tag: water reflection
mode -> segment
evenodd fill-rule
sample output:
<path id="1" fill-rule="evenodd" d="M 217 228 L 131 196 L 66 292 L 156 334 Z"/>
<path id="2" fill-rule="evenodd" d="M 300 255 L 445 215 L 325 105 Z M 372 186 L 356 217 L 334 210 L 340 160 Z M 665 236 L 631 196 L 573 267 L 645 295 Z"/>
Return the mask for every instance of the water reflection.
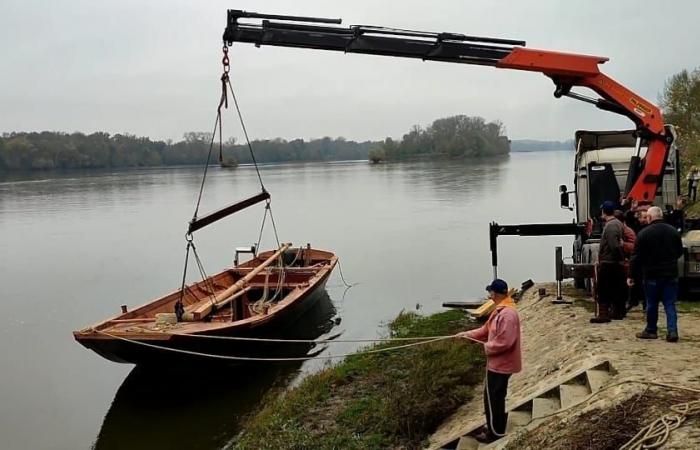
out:
<path id="1" fill-rule="evenodd" d="M 372 170 L 383 171 L 390 177 L 397 177 L 409 192 L 414 193 L 427 192 L 438 200 L 451 200 L 468 201 L 478 197 L 485 193 L 492 194 L 499 184 L 509 161 L 511 155 L 501 155 L 485 158 L 462 160 L 450 160 L 410 162 L 406 163 L 373 165 Z"/>
<path id="2" fill-rule="evenodd" d="M 108 411 L 93 447 L 93 450 L 175 448 L 207 449 L 221 448 L 231 441 L 240 430 L 241 419 L 256 408 L 264 396 L 274 388 L 284 388 L 299 371 L 302 362 L 289 363 L 261 363 L 257 365 L 229 366 L 197 370 L 167 369 L 162 371 L 137 367 L 132 370 L 120 386 Z M 324 293 L 317 303 L 284 333 L 290 338 L 301 339 L 315 339 L 330 332 L 339 320 L 336 316 L 336 311 L 328 294 Z M 294 344 L 289 350 L 290 355 L 318 351 L 313 344 Z"/>

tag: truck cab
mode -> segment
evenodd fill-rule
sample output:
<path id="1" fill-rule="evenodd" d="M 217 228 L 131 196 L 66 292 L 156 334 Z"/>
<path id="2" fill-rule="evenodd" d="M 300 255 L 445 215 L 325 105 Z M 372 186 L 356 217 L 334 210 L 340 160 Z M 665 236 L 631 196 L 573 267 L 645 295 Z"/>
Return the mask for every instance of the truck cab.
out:
<path id="1" fill-rule="evenodd" d="M 573 258 L 575 263 L 594 263 L 597 259 L 598 250 L 602 228 L 600 205 L 606 200 L 619 201 L 624 195 L 629 184 L 630 161 L 635 157 L 644 158 L 647 150 L 647 143 L 643 140 L 638 140 L 634 130 L 609 131 L 578 130 L 575 135 L 574 191 L 568 191 L 565 186 L 561 186 L 562 207 L 574 210 L 577 223 L 589 223 L 589 231 L 586 235 L 576 237 L 573 247 Z M 688 231 L 684 222 L 682 211 L 677 210 L 678 200 L 681 194 L 679 155 L 675 145 L 671 145 L 660 187 L 657 191 L 653 204 L 662 208 L 667 214 L 667 219 L 682 232 L 685 255 L 679 260 L 679 273 L 683 285 L 692 286 L 700 284 L 691 282 L 700 280 L 700 231 Z M 572 209 L 568 204 L 569 194 L 574 194 L 575 205 Z M 584 287 L 585 279 L 575 279 L 577 287 Z"/>

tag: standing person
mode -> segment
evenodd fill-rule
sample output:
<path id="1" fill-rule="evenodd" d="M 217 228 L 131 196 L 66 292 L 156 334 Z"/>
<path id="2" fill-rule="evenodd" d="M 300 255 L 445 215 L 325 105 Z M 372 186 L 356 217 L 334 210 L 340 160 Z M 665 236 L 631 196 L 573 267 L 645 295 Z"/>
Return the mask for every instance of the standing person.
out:
<path id="1" fill-rule="evenodd" d="M 649 220 L 648 215 L 646 210 L 641 210 L 639 213 L 639 222 L 641 227 L 640 230 L 645 227 L 649 224 Z"/>
<path id="2" fill-rule="evenodd" d="M 694 202 L 696 201 L 696 198 L 698 182 L 700 179 L 700 173 L 696 166 L 692 166 L 689 173 L 688 173 L 686 178 L 688 182 L 688 200 Z"/>
<path id="3" fill-rule="evenodd" d="M 628 277 L 632 277 L 629 267 L 629 261 L 634 249 L 636 238 L 636 234 L 632 226 L 636 221 L 634 213 L 630 210 L 626 214 L 617 209 L 614 214 L 617 219 L 623 224 L 623 241 L 622 246 L 625 259 L 624 266 Z M 640 304 L 644 305 L 644 293 L 641 284 L 641 279 L 635 279 L 635 285 L 628 289 L 628 301 L 625 313 L 632 308 Z"/>
<path id="4" fill-rule="evenodd" d="M 638 299 L 644 312 L 646 311 L 646 300 L 641 272 L 642 271 L 632 272 L 631 266 L 627 274 L 634 278 L 634 285 L 631 289 L 632 293 L 632 298 Z M 646 209 L 641 209 L 636 213 L 638 218 L 638 228 L 635 230 L 637 235 L 647 226 L 649 225 L 649 219 Z"/>
<path id="5" fill-rule="evenodd" d="M 612 201 L 605 201 L 601 206 L 602 218 L 605 223 L 601 238 L 598 256 L 597 283 L 597 307 L 596 316 L 590 319 L 590 323 L 606 323 L 613 319 L 623 319 L 626 311 L 625 305 L 627 297 L 625 281 L 623 241 L 624 231 L 622 223 L 614 217 L 615 205 Z"/>
<path id="6" fill-rule="evenodd" d="M 505 403 L 509 378 L 514 373 L 520 372 L 522 367 L 520 336 L 520 323 L 514 302 L 508 294 L 508 286 L 506 282 L 500 279 L 494 279 L 486 289 L 495 305 L 495 308 L 484 325 L 480 328 L 457 334 L 457 337 L 475 340 L 482 342 L 487 358 L 487 370 L 484 393 L 484 404 L 487 423 L 487 430 L 478 434 L 474 437 L 481 442 L 491 442 L 505 435 L 508 415 L 505 408 Z"/>
<path id="7" fill-rule="evenodd" d="M 657 339 L 658 306 L 660 301 L 663 303 L 667 320 L 667 331 L 666 340 L 670 342 L 678 342 L 677 314 L 675 305 L 678 289 L 678 270 L 677 263 L 683 252 L 681 237 L 679 232 L 672 226 L 664 222 L 662 210 L 655 206 L 648 209 L 648 213 L 651 223 L 639 233 L 630 263 L 632 274 L 642 274 L 646 301 L 646 328 L 641 332 L 636 334 L 637 338 L 644 339 Z M 628 278 L 627 284 L 631 286 L 635 283 L 634 278 Z"/>
<path id="8" fill-rule="evenodd" d="M 619 210 L 614 210 L 614 217 L 622 224 L 623 230 L 623 239 L 622 246 L 623 252 L 625 259 L 629 258 L 633 251 L 636 238 L 636 233 L 631 227 L 627 225 L 627 221 L 624 213 Z"/>

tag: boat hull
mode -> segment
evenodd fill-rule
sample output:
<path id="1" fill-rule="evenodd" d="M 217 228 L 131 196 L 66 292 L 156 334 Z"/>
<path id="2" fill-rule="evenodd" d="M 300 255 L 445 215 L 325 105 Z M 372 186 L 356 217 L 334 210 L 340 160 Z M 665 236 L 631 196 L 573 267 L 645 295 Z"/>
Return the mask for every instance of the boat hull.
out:
<path id="1" fill-rule="evenodd" d="M 128 363 L 146 366 L 173 365 L 250 364 L 256 361 L 235 358 L 303 358 L 315 344 L 304 343 L 265 342 L 209 338 L 203 336 L 288 339 L 296 337 L 292 326 L 327 294 L 325 290 L 326 283 L 337 261 L 336 257 L 332 256 L 325 267 L 309 280 L 308 286 L 291 296 L 288 301 L 280 300 L 283 306 L 270 308 L 269 313 L 261 313 L 246 320 L 226 322 L 212 322 L 202 321 L 192 324 L 197 331 L 179 332 L 174 331 L 152 332 L 143 332 L 128 330 L 120 332 L 110 332 L 109 324 L 121 319 L 111 319 L 95 326 L 74 333 L 75 339 L 82 345 L 109 360 L 120 363 Z"/>
<path id="2" fill-rule="evenodd" d="M 79 341 L 82 345 L 109 360 L 120 363 L 130 363 L 140 365 L 187 364 L 191 363 L 208 364 L 232 364 L 249 363 L 253 361 L 236 360 L 193 355 L 172 350 L 180 350 L 219 356 L 275 358 L 303 357 L 309 349 L 308 345 L 292 345 L 284 343 L 275 343 L 218 339 L 210 339 L 192 336 L 178 335 L 166 341 L 138 340 L 142 342 L 167 348 L 167 350 L 147 346 L 119 339 L 83 339 Z M 222 336 L 265 338 L 283 338 L 288 335 L 284 332 L 320 299 L 325 293 L 326 278 L 314 289 L 306 293 L 296 302 L 282 312 L 270 317 L 270 320 L 261 325 L 244 329 L 237 327 L 228 332 L 220 331 L 213 333 Z"/>

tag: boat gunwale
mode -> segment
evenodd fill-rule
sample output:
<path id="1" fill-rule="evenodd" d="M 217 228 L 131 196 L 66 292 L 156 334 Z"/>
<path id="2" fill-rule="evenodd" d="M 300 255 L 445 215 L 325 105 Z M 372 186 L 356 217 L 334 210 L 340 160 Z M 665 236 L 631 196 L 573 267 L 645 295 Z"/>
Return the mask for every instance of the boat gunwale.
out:
<path id="1" fill-rule="evenodd" d="M 316 270 L 306 269 L 316 273 L 302 284 L 296 286 L 278 302 L 268 310 L 268 314 L 259 314 L 232 322 L 186 322 L 188 331 L 174 333 L 167 330 L 153 330 L 136 332 L 130 331 L 116 331 L 105 334 L 104 330 L 114 326 L 116 321 L 128 313 L 119 314 L 88 327 L 73 332 L 74 337 L 77 341 L 102 340 L 108 340 L 127 337 L 131 339 L 146 340 L 168 341 L 172 339 L 210 332 L 220 333 L 238 328 L 246 328 L 253 329 L 267 322 L 304 297 L 306 293 L 314 291 L 317 285 L 332 272 L 338 262 L 338 256 L 332 252 L 311 248 L 316 255 L 327 258 L 327 263 Z M 172 296 L 180 294 L 180 288 L 157 299 L 129 311 L 134 319 L 139 316 L 138 311 L 149 307 L 156 308 L 172 300 Z M 264 258 L 266 253 L 271 254 L 275 251 L 266 251 L 256 255 L 258 256 L 234 267 L 229 267 L 207 278 L 212 279 L 225 273 L 241 268 L 249 268 L 251 262 Z"/>

